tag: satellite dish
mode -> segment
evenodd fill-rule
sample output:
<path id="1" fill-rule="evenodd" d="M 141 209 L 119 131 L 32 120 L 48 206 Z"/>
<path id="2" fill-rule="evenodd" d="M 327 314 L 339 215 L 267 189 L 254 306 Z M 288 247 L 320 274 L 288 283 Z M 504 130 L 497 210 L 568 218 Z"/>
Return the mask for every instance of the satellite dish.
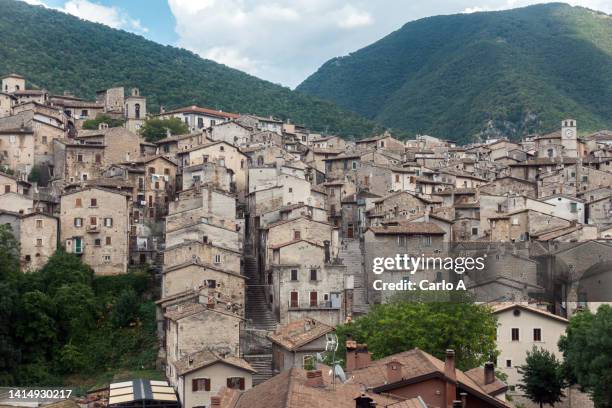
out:
<path id="1" fill-rule="evenodd" d="M 336 364 L 333 366 L 334 374 L 335 376 L 339 378 L 342 383 L 346 382 L 347 378 L 345 373 L 343 369 L 340 365 Z"/>

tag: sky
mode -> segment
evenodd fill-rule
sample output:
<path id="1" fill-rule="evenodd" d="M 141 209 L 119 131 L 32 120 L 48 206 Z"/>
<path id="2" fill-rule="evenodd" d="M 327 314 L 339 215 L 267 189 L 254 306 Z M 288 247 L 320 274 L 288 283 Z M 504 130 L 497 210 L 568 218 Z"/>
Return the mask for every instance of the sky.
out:
<path id="1" fill-rule="evenodd" d="M 29 3 L 57 9 L 78 17 L 135 33 L 162 44 L 182 47 L 210 59 L 275 83 L 294 88 L 331 58 L 348 54 L 376 41 L 411 21 L 433 15 L 502 10 L 548 1 L 542 0 L 435 0 L 421 1 L 399 0 L 138 0 L 23 0 Z M 569 4 L 582 6 L 612 14 L 612 0 L 568 0 Z"/>

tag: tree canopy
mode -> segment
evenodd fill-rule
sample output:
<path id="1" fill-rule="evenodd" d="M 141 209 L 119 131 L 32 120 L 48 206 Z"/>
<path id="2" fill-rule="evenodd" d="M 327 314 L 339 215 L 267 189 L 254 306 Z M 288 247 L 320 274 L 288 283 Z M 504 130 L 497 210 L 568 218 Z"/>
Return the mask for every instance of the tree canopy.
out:
<path id="1" fill-rule="evenodd" d="M 390 303 L 373 306 L 367 315 L 357 318 L 353 322 L 336 327 L 342 352 L 337 355 L 343 356 L 345 340 L 349 334 L 355 341 L 367 343 L 369 351 L 373 352 L 373 358 L 377 359 L 417 347 L 443 360 L 446 349 L 455 349 L 457 367 L 464 370 L 483 365 L 486 361 L 493 361 L 497 354 L 495 339 L 497 323 L 496 319 L 487 306 L 475 304 L 468 296 L 452 299 L 453 301 L 440 301 L 424 298 L 416 299 L 398 295 Z"/>
<path id="2" fill-rule="evenodd" d="M 58 250 L 40 270 L 26 274 L 19 272 L 19 256 L 17 244 L 8 225 L 0 225 L 0 336 L 0 386 L 36 385 L 63 385 L 71 375 L 88 377 L 108 370 L 154 368 L 157 351 L 157 341 L 153 301 L 148 300 L 154 285 L 146 271 L 134 272 L 118 276 L 94 276 L 90 267 L 82 263 L 78 256 Z"/>
<path id="3" fill-rule="evenodd" d="M 99 128 L 99 124 L 103 123 L 107 124 L 109 128 L 120 127 L 126 122 L 121 119 L 117 119 L 113 118 L 106 114 L 98 114 L 95 119 L 90 119 L 83 122 L 82 128 L 88 130 L 96 130 Z"/>
<path id="4" fill-rule="evenodd" d="M 597 408 L 612 408 L 612 307 L 604 304 L 600 306 L 595 314 L 588 311 L 582 311 L 573 316 L 566 331 L 566 335 L 559 340 L 559 348 L 563 352 L 567 374 L 571 382 L 576 383 L 590 394 Z"/>
<path id="5" fill-rule="evenodd" d="M 165 119 L 155 118 L 151 118 L 146 120 L 140 130 L 141 135 L 149 142 L 153 142 L 165 138 L 169 132 L 172 135 L 177 135 L 189 133 L 189 127 L 182 121 L 178 118 L 171 118 Z"/>
<path id="6" fill-rule="evenodd" d="M 541 408 L 546 404 L 553 406 L 564 397 L 563 389 L 567 386 L 562 363 L 556 358 L 554 354 L 546 350 L 534 347 L 531 351 L 527 353 L 526 363 L 518 368 L 518 372 L 522 375 L 522 383 L 517 386 L 524 391 L 528 398 L 534 402 L 539 404 Z"/>

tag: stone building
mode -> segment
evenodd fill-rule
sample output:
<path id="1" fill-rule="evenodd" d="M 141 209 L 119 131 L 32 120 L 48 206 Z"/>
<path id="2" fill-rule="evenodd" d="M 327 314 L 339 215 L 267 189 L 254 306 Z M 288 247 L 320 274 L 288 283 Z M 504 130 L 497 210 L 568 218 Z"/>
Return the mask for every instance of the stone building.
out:
<path id="1" fill-rule="evenodd" d="M 131 204 L 129 195 L 119 192 L 97 187 L 87 187 L 87 188 L 62 195 L 61 200 L 60 229 L 60 241 L 67 251 L 81 256 L 84 262 L 93 268 L 94 272 L 101 275 L 126 273 L 128 265 Z"/>

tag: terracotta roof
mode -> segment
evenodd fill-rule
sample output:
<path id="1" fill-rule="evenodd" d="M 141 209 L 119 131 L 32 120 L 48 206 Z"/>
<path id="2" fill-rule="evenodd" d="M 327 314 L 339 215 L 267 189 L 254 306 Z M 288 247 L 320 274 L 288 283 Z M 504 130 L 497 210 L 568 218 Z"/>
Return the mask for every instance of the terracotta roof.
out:
<path id="1" fill-rule="evenodd" d="M 305 242 L 309 244 L 314 246 L 323 247 L 323 246 L 315 242 L 309 240 L 303 239 L 296 239 L 298 240 L 294 240 L 279 244 L 275 245 L 271 245 L 267 248 L 272 249 L 278 249 L 301 242 Z"/>
<path id="2" fill-rule="evenodd" d="M 218 363 L 225 363 L 241 369 L 255 373 L 256 371 L 248 362 L 240 358 L 231 356 L 223 357 L 209 350 L 203 350 L 198 352 L 187 355 L 183 357 L 174 363 L 177 373 L 180 376 L 199 369 Z"/>
<path id="3" fill-rule="evenodd" d="M 274 333 L 268 335 L 268 337 L 271 341 L 280 345 L 288 350 L 294 350 L 317 339 L 334 330 L 333 327 L 311 318 L 307 318 L 298 320 L 279 327 Z"/>
<path id="4" fill-rule="evenodd" d="M 518 303 L 500 303 L 492 305 L 491 306 L 495 315 L 504 311 L 511 310 L 516 308 L 528 311 L 556 320 L 566 323 L 568 323 L 568 319 L 562 317 L 541 309 L 527 305 Z"/>
<path id="5" fill-rule="evenodd" d="M 416 235 L 444 235 L 445 231 L 435 223 L 431 222 L 410 222 L 406 223 L 400 223 L 399 225 L 380 227 L 370 227 L 369 229 L 377 235 L 395 235 L 399 234 Z"/>
<path id="6" fill-rule="evenodd" d="M 494 381 L 488 384 L 485 384 L 485 370 L 481 367 L 477 367 L 472 369 L 464 372 L 465 374 L 481 387 L 487 394 L 492 395 L 496 395 L 506 391 L 507 389 L 507 385 L 496 377 Z"/>
<path id="7" fill-rule="evenodd" d="M 203 108 L 195 105 L 185 107 L 176 109 L 171 111 L 165 112 L 159 116 L 176 113 L 199 113 L 214 116 L 226 118 L 231 119 L 235 119 L 240 117 L 240 115 L 235 113 L 225 112 L 217 110 L 207 108 Z"/>
<path id="8" fill-rule="evenodd" d="M 221 398 L 221 408 L 302 408 L 306 407 L 329 408 L 355 408 L 355 399 L 364 394 L 361 386 L 350 382 L 340 383 L 337 379 L 335 386 L 332 386 L 330 376 L 328 375 L 329 367 L 321 365 L 323 386 L 312 386 L 307 384 L 307 371 L 301 368 L 293 367 L 246 391 L 232 390 L 223 387 L 218 394 Z M 385 407 L 400 401 L 400 399 L 395 397 L 370 393 L 365 394 L 374 400 L 378 407 Z"/>
<path id="9" fill-rule="evenodd" d="M 424 376 L 437 376 L 446 379 L 445 370 L 445 362 L 417 348 L 412 350 L 392 355 L 372 362 L 370 366 L 350 372 L 354 382 L 359 383 L 367 387 L 371 387 L 377 392 L 392 392 L 393 384 L 388 384 L 387 377 L 387 369 L 386 364 L 393 360 L 397 361 L 402 364 L 402 381 L 397 383 L 399 387 L 401 382 L 419 381 L 417 380 Z M 461 370 L 455 369 L 455 375 L 458 386 L 478 398 L 498 407 L 511 407 L 506 402 L 491 396 L 474 381 Z"/>

